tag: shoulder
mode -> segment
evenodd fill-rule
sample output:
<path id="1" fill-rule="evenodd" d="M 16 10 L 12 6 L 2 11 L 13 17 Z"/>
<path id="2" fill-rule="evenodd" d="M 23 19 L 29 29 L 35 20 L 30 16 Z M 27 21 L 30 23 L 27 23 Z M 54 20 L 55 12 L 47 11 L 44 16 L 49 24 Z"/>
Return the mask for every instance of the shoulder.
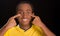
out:
<path id="1" fill-rule="evenodd" d="M 45 34 L 42 28 L 38 26 L 34 25 L 33 26 L 37 32 L 44 36 Z"/>
<path id="2" fill-rule="evenodd" d="M 33 27 L 39 30 L 42 30 L 42 28 L 38 26 L 34 25 L 33 26 Z"/>
<path id="3" fill-rule="evenodd" d="M 4 34 L 4 36 L 9 36 L 10 33 L 15 31 L 16 26 L 14 27 L 13 27 L 7 30 Z"/>
<path id="4" fill-rule="evenodd" d="M 14 27 L 13 27 L 7 30 L 7 31 L 11 31 L 15 30 L 16 26 Z"/>

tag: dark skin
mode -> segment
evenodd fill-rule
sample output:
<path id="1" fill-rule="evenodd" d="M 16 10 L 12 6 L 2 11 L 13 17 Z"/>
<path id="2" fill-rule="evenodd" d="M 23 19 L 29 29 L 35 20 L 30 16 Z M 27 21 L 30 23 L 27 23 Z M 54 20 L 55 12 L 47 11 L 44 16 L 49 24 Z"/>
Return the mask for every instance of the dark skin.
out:
<path id="1" fill-rule="evenodd" d="M 21 26 L 20 27 L 26 30 L 26 29 L 30 28 L 30 23 L 32 16 L 30 15 L 33 15 L 32 11 L 32 7 L 28 4 L 20 4 L 18 7 L 17 15 L 18 14 L 20 14 L 22 16 L 17 18 Z M 25 20 L 25 21 L 24 22 L 24 20 Z"/>
<path id="2" fill-rule="evenodd" d="M 57 36 L 47 28 L 44 24 L 39 17 L 40 16 L 33 15 L 35 14 L 31 12 L 33 11 L 31 6 L 29 5 L 31 4 L 25 3 L 23 4 L 19 4 L 18 9 L 16 14 L 18 14 L 10 18 L 6 24 L 0 31 L 0 36 L 4 36 L 4 33 L 9 29 L 15 26 L 16 26 L 17 22 L 16 24 L 15 18 L 17 18 L 20 24 L 18 24 L 22 26 L 20 26 L 21 28 L 26 30 L 30 28 L 30 22 L 33 16 L 34 17 L 36 18 L 32 21 L 33 24 L 39 27 L 41 27 L 46 35 L 47 36 Z"/>

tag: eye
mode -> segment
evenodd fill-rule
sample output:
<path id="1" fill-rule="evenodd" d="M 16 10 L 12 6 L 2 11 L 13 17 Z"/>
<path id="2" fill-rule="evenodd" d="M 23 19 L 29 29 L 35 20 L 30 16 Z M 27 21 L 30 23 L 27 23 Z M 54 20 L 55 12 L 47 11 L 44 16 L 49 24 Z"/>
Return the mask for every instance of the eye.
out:
<path id="1" fill-rule="evenodd" d="M 31 12 L 26 12 L 29 14 Z"/>
<path id="2" fill-rule="evenodd" d="M 22 11 L 18 11 L 19 14 L 24 14 Z"/>
<path id="3" fill-rule="evenodd" d="M 20 14 L 24 14 L 24 12 L 20 12 Z"/>

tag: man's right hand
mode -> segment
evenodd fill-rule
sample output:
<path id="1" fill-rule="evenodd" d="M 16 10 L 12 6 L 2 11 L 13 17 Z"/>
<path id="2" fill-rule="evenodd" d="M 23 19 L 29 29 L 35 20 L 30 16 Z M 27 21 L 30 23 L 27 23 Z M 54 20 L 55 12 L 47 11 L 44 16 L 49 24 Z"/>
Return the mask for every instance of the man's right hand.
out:
<path id="1" fill-rule="evenodd" d="M 17 22 L 16 24 L 15 18 L 21 17 L 21 15 L 19 14 L 16 15 L 10 18 L 9 19 L 5 25 L 0 29 L 0 36 L 4 36 L 4 33 L 9 29 L 15 26 L 16 26 Z"/>
<path id="2" fill-rule="evenodd" d="M 8 28 L 8 29 L 13 27 L 16 26 L 17 22 L 16 24 L 15 18 L 22 16 L 19 14 L 16 15 L 10 18 L 9 19 L 5 26 Z"/>

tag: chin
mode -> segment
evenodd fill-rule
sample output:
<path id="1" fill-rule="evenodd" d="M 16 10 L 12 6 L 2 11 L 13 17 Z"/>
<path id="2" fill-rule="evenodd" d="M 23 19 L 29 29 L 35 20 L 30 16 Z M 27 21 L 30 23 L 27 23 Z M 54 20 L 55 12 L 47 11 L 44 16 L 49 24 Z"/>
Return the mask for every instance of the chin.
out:
<path id="1" fill-rule="evenodd" d="M 24 25 L 29 25 L 29 23 L 21 23 Z"/>
<path id="2" fill-rule="evenodd" d="M 29 23 L 22 23 L 25 25 L 29 25 Z"/>

